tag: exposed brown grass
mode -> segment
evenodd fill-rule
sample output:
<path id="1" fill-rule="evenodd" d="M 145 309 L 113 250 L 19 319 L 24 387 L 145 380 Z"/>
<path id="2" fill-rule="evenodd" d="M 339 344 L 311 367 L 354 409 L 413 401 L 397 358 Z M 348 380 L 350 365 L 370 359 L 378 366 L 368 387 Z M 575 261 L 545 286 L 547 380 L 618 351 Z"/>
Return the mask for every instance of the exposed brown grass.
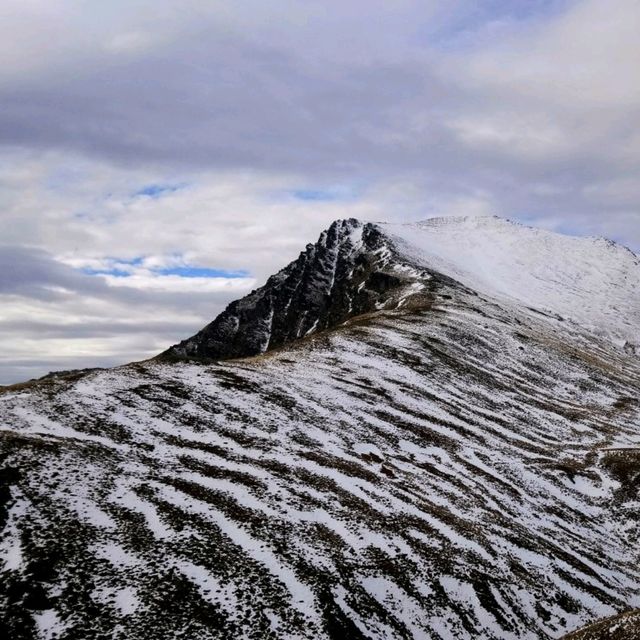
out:
<path id="1" fill-rule="evenodd" d="M 632 610 L 599 621 L 581 629 L 573 632 L 563 637 L 562 640 L 638 640 L 640 637 L 640 610 Z"/>

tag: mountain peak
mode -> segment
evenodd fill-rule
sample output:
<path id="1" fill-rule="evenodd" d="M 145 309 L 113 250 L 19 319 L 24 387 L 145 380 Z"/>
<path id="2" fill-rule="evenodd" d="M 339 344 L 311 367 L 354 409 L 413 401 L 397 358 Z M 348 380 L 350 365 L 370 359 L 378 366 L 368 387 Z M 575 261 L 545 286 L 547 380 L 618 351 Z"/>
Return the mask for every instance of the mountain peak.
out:
<path id="1" fill-rule="evenodd" d="M 268 279 L 265 285 L 229 305 L 215 320 L 191 338 L 172 347 L 161 356 L 215 360 L 254 356 L 322 330 L 334 328 L 356 316 L 385 309 L 396 309 L 411 299 L 411 305 L 429 307 L 439 286 L 455 283 L 496 300 L 570 322 L 609 338 L 629 350 L 636 351 L 640 342 L 640 302 L 634 291 L 640 279 L 640 261 L 636 255 L 608 241 L 566 236 L 516 223 L 496 216 L 470 217 L 433 218 L 415 223 L 365 223 L 352 218 L 335 221 L 289 265 Z"/>
<path id="2" fill-rule="evenodd" d="M 162 355 L 202 359 L 223 359 L 253 356 L 318 331 L 335 327 L 352 317 L 383 308 L 395 297 L 389 293 L 408 285 L 408 276 L 395 268 L 395 253 L 392 243 L 377 225 L 361 222 L 355 219 L 336 220 L 327 230 L 323 231 L 315 244 L 309 244 L 296 260 L 268 279 L 265 285 L 240 300 L 231 303 L 215 320 L 194 336 L 172 347 Z"/>

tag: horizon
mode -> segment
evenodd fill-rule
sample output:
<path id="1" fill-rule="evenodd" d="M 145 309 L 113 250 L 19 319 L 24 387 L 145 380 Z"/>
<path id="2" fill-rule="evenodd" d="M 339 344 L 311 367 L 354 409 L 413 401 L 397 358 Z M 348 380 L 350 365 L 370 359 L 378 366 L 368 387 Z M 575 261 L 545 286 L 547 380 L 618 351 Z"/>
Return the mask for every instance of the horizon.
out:
<path id="1" fill-rule="evenodd" d="M 49 371 L 113 365 L 144 358 L 193 333 L 288 262 L 336 218 L 414 222 L 435 217 L 495 215 L 522 224 L 577 237 L 603 237 L 640 254 L 640 140 L 635 127 L 640 111 L 638 22 L 640 5 L 633 0 L 608 3 L 603 0 L 481 0 L 324 3 L 287 0 L 272 5 L 246 0 L 230 4 L 202 0 L 60 3 L 8 1 L 2 15 L 0 58 L 0 167 L 0 384 L 34 378 Z"/>

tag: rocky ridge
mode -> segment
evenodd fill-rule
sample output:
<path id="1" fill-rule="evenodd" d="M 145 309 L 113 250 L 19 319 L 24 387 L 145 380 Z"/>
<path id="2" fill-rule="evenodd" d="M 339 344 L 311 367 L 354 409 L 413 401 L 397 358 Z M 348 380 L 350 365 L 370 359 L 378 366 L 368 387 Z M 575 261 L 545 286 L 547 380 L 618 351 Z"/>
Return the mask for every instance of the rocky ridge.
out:
<path id="1" fill-rule="evenodd" d="M 421 292 L 423 297 L 428 296 L 430 275 L 427 269 L 409 265 L 399 256 L 391 239 L 376 225 L 350 219 L 336 221 L 323 233 L 315 244 L 309 244 L 296 260 L 269 279 L 264 286 L 228 306 L 217 318 L 194 336 L 167 350 L 162 356 L 217 360 L 253 356 L 317 332 L 338 326 L 350 318 L 400 304 L 403 299 L 403 292 L 414 294 Z"/>

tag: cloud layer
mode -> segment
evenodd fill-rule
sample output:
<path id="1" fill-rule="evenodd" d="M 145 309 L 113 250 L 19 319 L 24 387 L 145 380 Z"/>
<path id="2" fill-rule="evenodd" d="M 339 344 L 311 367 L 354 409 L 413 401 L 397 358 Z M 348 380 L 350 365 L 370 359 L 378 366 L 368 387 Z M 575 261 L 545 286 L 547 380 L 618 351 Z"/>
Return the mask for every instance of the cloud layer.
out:
<path id="1" fill-rule="evenodd" d="M 640 249 L 640 86 L 636 77 L 640 62 L 640 4 L 634 0 L 571 0 L 417 2 L 282 0 L 277 3 L 196 1 L 58 2 L 6 0 L 0 25 L 0 243 L 0 384 L 68 366 L 122 362 L 152 354 L 200 327 L 227 303 L 288 262 L 334 218 L 413 219 L 435 215 L 497 214 L 571 233 L 605 235 Z M 160 273 L 171 266 L 222 271 L 217 278 L 185 278 L 185 272 Z M 139 266 L 125 277 L 106 273 L 104 265 L 135 263 Z M 225 277 L 247 271 L 249 278 Z"/>

